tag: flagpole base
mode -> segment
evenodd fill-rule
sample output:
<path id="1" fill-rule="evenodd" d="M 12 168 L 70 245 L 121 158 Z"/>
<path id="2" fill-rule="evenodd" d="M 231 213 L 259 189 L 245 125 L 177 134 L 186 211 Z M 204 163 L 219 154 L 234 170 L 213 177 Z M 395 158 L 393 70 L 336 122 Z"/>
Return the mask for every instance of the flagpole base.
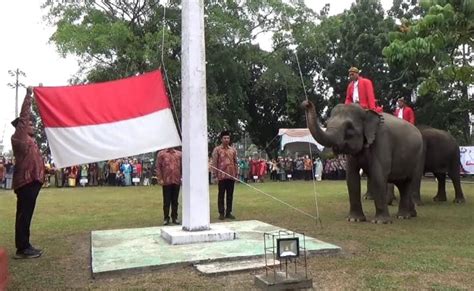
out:
<path id="1" fill-rule="evenodd" d="M 206 230 L 196 231 L 188 231 L 180 226 L 175 226 L 165 227 L 161 229 L 161 237 L 171 245 L 180 245 L 198 243 L 208 242 L 225 241 L 233 240 L 237 238 L 236 232 L 225 227 L 221 225 L 214 224 L 210 226 L 210 228 Z"/>

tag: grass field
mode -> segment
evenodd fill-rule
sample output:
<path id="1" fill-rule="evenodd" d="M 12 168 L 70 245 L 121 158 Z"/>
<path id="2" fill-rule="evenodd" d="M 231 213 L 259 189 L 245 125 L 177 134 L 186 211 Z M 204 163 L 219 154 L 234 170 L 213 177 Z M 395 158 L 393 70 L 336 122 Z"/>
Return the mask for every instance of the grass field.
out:
<path id="1" fill-rule="evenodd" d="M 234 196 L 234 213 L 240 221 L 254 219 L 289 229 L 341 246 L 343 250 L 342 255 L 310 258 L 309 267 L 316 288 L 339 289 L 474 289 L 474 184 L 462 184 L 467 203 L 462 205 L 431 202 L 437 186 L 432 180 L 423 181 L 422 196 L 425 205 L 417 208 L 418 217 L 410 220 L 396 220 L 390 225 L 377 225 L 369 223 L 349 223 L 344 220 L 349 206 L 345 181 L 323 181 L 316 184 L 322 227 L 317 226 L 311 219 L 243 185 L 237 185 Z M 162 223 L 161 187 L 92 188 L 58 189 L 53 188 L 43 189 L 40 194 L 32 226 L 31 242 L 36 246 L 44 248 L 45 254 L 39 260 L 10 260 L 11 289 L 44 289 L 89 288 L 113 289 L 121 288 L 158 289 L 176 290 L 181 289 L 255 289 L 253 279 L 259 271 L 213 276 L 202 275 L 189 266 L 138 273 L 105 276 L 92 280 L 90 268 L 90 231 L 94 230 L 156 226 Z M 275 196 L 307 212 L 316 214 L 312 182 L 256 183 L 258 188 Z M 0 195 L 0 246 L 6 247 L 11 257 L 14 253 L 14 222 L 16 199 L 13 192 L 1 190 Z M 211 222 L 217 221 L 216 187 L 211 185 Z M 364 201 L 364 210 L 368 220 L 375 215 L 373 201 Z M 455 197 L 450 183 L 447 189 L 450 202 Z M 396 213 L 396 206 L 390 206 L 392 216 Z"/>

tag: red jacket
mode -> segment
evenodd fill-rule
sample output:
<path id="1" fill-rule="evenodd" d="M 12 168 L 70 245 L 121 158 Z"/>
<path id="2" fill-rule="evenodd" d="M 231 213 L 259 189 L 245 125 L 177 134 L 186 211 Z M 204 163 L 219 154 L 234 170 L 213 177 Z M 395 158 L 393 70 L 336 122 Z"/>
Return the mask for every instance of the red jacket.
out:
<path id="1" fill-rule="evenodd" d="M 376 110 L 375 102 L 375 98 L 373 86 L 371 80 L 358 76 L 359 103 L 362 108 Z M 347 90 L 345 104 L 350 104 L 354 102 L 353 99 L 354 83 L 353 81 L 349 83 Z"/>
<path id="2" fill-rule="evenodd" d="M 409 122 L 414 125 L 415 123 L 415 117 L 414 112 L 411 107 L 405 106 L 403 108 L 403 119 Z M 398 114 L 400 109 L 398 107 L 393 114 L 398 117 Z"/>

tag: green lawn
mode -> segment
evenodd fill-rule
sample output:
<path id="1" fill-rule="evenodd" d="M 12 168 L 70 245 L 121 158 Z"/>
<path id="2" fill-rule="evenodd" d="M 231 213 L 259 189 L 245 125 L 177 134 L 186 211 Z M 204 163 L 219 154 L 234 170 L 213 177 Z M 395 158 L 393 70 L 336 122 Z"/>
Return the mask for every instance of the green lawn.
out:
<path id="1" fill-rule="evenodd" d="M 316 184 L 322 227 L 317 226 L 311 219 L 243 185 L 236 186 L 234 197 L 234 213 L 239 220 L 255 219 L 296 231 L 304 232 L 308 235 L 342 247 L 343 253 L 337 256 L 313 257 L 309 259 L 309 268 L 316 287 L 327 289 L 385 289 L 389 288 L 406 289 L 474 289 L 474 184 L 462 184 L 468 202 L 459 206 L 449 202 L 439 204 L 431 201 L 436 185 L 432 180 L 423 181 L 422 198 L 426 205 L 417 208 L 418 217 L 410 220 L 396 220 L 390 225 L 377 225 L 369 223 L 351 223 L 344 221 L 349 206 L 345 181 L 324 181 Z M 10 260 L 11 289 L 117 288 L 182 289 L 254 289 L 253 278 L 259 271 L 213 276 L 202 275 L 189 266 L 120 275 L 110 275 L 92 279 L 90 271 L 90 231 L 94 230 L 156 226 L 162 224 L 162 200 L 160 187 L 92 188 L 58 189 L 43 189 L 40 194 L 32 226 L 32 243 L 46 250 L 42 258 L 33 260 Z M 255 183 L 255 186 L 307 212 L 316 215 L 315 202 L 312 182 Z M 16 199 L 12 192 L 0 190 L 0 246 L 6 247 L 11 257 L 14 252 L 14 220 Z M 217 221 L 216 187 L 211 185 L 211 222 Z M 375 215 L 373 201 L 364 201 L 364 209 L 368 220 Z M 455 197 L 450 183 L 447 188 L 449 201 Z M 393 216 L 397 210 L 394 205 L 390 210 Z"/>

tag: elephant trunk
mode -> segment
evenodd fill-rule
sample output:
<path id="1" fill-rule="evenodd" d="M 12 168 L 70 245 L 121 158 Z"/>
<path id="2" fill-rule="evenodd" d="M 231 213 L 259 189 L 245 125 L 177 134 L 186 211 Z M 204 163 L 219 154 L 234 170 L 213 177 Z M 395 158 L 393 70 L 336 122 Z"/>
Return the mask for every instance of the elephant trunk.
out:
<path id="1" fill-rule="evenodd" d="M 336 145 L 335 138 L 333 135 L 328 132 L 323 131 L 319 123 L 314 104 L 309 101 L 304 101 L 302 104 L 305 109 L 307 117 L 308 127 L 312 135 L 317 142 L 322 145 L 326 147 L 332 147 Z"/>

